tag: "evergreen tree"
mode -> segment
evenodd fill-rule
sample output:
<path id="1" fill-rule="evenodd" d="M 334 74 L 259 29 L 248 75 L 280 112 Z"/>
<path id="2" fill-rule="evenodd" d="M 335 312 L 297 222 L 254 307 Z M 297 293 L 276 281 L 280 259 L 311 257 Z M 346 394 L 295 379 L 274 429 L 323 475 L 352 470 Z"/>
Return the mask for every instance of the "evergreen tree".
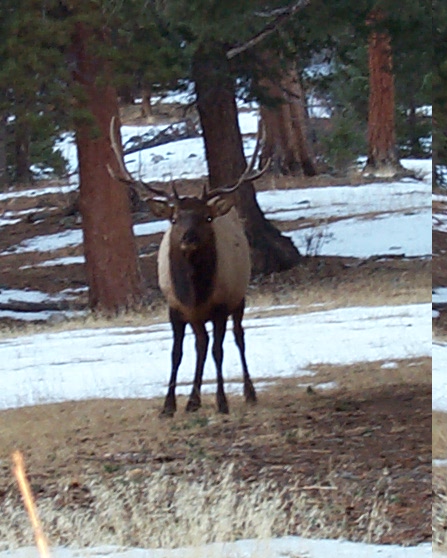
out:
<path id="1" fill-rule="evenodd" d="M 447 172 L 443 171 L 447 163 L 447 5 L 439 0 L 434 0 L 433 5 L 434 14 L 433 21 L 433 26 L 434 60 L 432 81 L 433 89 L 433 134 L 434 150 L 433 161 L 435 169 L 435 182 L 440 186 L 447 187 Z"/>
<path id="2" fill-rule="evenodd" d="M 333 134 L 327 143 L 333 151 L 342 150 L 344 145 L 352 150 L 353 160 L 363 152 L 367 133 L 369 85 L 368 53 L 367 48 L 372 29 L 367 20 L 374 9 L 382 9 L 385 17 L 376 26 L 377 31 L 385 32 L 389 37 L 393 60 L 392 71 L 395 94 L 395 109 L 393 113 L 396 120 L 396 154 L 421 154 L 419 136 L 429 134 L 429 124 L 422 128 L 420 119 L 412 120 L 412 113 L 419 104 L 430 102 L 429 76 L 431 71 L 432 44 L 431 39 L 431 6 L 427 1 L 411 0 L 403 5 L 395 0 L 342 0 L 336 3 L 328 3 L 321 0 L 313 0 L 308 9 L 303 12 L 297 27 L 288 31 L 295 34 L 295 44 L 301 45 L 300 54 L 304 68 L 317 61 L 326 61 L 326 70 L 322 75 L 308 74 L 306 84 L 315 88 L 333 109 Z M 389 119 L 381 118 L 377 125 L 385 124 Z M 337 139 L 337 133 L 343 141 L 342 146 Z"/>
<path id="3" fill-rule="evenodd" d="M 12 112 L 16 122 L 17 167 L 18 171 L 29 169 L 28 149 L 34 122 L 42 117 L 53 121 L 54 128 L 60 130 L 63 125 L 74 128 L 78 151 L 80 182 L 80 201 L 90 305 L 93 309 L 110 315 L 140 306 L 143 291 L 132 227 L 129 199 L 127 191 L 109 176 L 106 165 L 117 165 L 110 146 L 109 129 L 111 118 L 118 115 L 117 95 L 112 80 L 113 49 L 109 37 L 108 21 L 114 15 L 106 10 L 106 6 L 92 0 L 82 0 L 74 4 L 55 0 L 23 0 L 17 9 L 12 7 L 8 10 L 2 4 L 3 13 L 9 20 L 2 44 L 7 55 L 1 76 L 2 82 L 10 84 L 8 93 L 13 102 L 5 106 Z"/>
<path id="4" fill-rule="evenodd" d="M 79 19 L 73 27 L 71 51 L 74 61 L 73 76 L 80 89 L 79 108 L 85 110 L 89 118 L 85 121 L 77 120 L 75 124 L 80 177 L 80 210 L 82 215 L 84 248 L 89 289 L 90 308 L 110 315 L 140 307 L 143 289 L 133 231 L 129 197 L 126 189 L 109 174 L 107 165 L 117 170 L 117 164 L 110 144 L 109 129 L 113 117 L 119 122 L 117 92 L 111 81 L 111 69 L 108 62 L 90 48 L 93 42 L 107 45 L 107 30 L 102 27 L 92 26 Z"/>
<path id="5" fill-rule="evenodd" d="M 33 177 L 31 165 L 37 163 L 46 166 L 50 165 L 61 171 L 63 167 L 63 160 L 51 150 L 55 139 L 64 128 L 65 118 L 64 89 L 61 85 L 67 76 L 67 66 L 61 51 L 67 40 L 59 23 L 47 17 L 47 13 L 39 1 L 25 0 L 19 3 L 6 0 L 0 6 L 0 85 L 0 180 L 4 182 L 12 180 L 19 182 L 29 182 Z"/>
<path id="6" fill-rule="evenodd" d="M 381 8 L 374 8 L 368 15 L 367 24 L 370 28 L 368 40 L 369 82 L 368 139 L 368 154 L 367 163 L 364 171 L 365 175 L 382 176 L 393 176 L 403 171 L 397 156 L 395 132 L 395 92 L 393 62 L 391 39 L 388 29 L 383 25 L 387 15 Z"/>
<path id="7" fill-rule="evenodd" d="M 191 75 L 195 85 L 198 110 L 202 127 L 209 173 L 209 181 L 211 189 L 234 183 L 243 172 L 246 165 L 236 107 L 236 79 L 242 72 L 241 55 L 245 54 L 245 63 L 251 57 L 252 47 L 282 21 L 282 17 L 288 17 L 307 2 L 298 3 L 278 12 L 274 9 L 279 5 L 273 2 L 269 7 L 258 1 L 237 2 L 233 1 L 223 3 L 216 0 L 174 0 L 166 3 L 164 14 L 181 37 L 184 52 L 191 60 Z M 253 273 L 266 273 L 290 268 L 299 261 L 299 254 L 290 239 L 282 235 L 264 216 L 257 203 L 253 184 L 247 180 L 239 187 L 237 197 L 237 209 L 244 222 L 251 249 Z"/>

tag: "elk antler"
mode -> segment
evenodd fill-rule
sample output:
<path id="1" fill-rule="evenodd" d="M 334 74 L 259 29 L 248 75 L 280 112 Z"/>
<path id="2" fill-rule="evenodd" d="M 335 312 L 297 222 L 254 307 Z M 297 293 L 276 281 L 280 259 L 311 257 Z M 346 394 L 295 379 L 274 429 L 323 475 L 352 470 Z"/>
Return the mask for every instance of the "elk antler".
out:
<path id="1" fill-rule="evenodd" d="M 110 140 L 112 149 L 119 167 L 120 174 L 116 173 L 108 163 L 107 168 L 110 175 L 116 180 L 134 186 L 137 191 L 144 197 L 147 196 L 147 190 L 165 199 L 170 199 L 170 196 L 163 190 L 154 187 L 140 179 L 135 179 L 127 169 L 124 160 L 121 148 L 118 144 L 116 128 L 115 124 L 116 120 L 116 116 L 113 116 L 110 123 Z"/>
<path id="2" fill-rule="evenodd" d="M 271 161 L 269 158 L 263 168 L 258 171 L 254 172 L 253 171 L 254 166 L 262 144 L 265 139 L 265 128 L 259 120 L 258 125 L 255 148 L 248 166 L 236 182 L 237 183 L 208 191 L 204 188 L 202 199 L 210 199 L 220 195 L 229 194 L 236 191 L 243 182 L 256 180 L 262 176 L 268 169 Z"/>

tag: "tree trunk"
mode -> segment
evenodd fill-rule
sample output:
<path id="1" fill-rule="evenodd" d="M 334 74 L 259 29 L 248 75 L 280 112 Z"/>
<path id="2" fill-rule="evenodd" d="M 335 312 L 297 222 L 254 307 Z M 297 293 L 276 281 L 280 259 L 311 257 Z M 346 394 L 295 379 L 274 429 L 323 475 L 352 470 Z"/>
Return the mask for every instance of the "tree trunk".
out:
<path id="1" fill-rule="evenodd" d="M 368 158 L 364 173 L 369 175 L 380 176 L 393 176 L 403 171 L 397 156 L 395 144 L 395 93 L 391 42 L 388 31 L 373 29 L 369 36 L 368 48 L 369 64 L 369 84 L 370 88 L 369 99 L 368 130 Z M 376 10 L 371 13 L 368 21 L 368 25 L 375 25 L 384 19 L 383 11 Z"/>
<path id="2" fill-rule="evenodd" d="M 152 87 L 148 86 L 144 88 L 143 87 L 142 92 L 141 117 L 142 116 L 143 118 L 147 118 L 153 115 L 151 100 L 152 95 L 151 88 Z"/>
<path id="3" fill-rule="evenodd" d="M 202 127 L 209 173 L 209 183 L 211 189 L 234 183 L 246 168 L 246 163 L 238 120 L 234 82 L 230 75 L 229 66 L 223 46 L 214 44 L 212 50 L 205 50 L 201 47 L 196 51 L 193 62 L 193 77 L 196 89 L 198 110 Z M 262 274 L 289 269 L 300 261 L 300 255 L 290 239 L 284 236 L 266 219 L 257 202 L 252 182 L 244 182 L 238 190 L 237 201 L 238 212 L 245 225 L 245 230 L 251 247 L 252 267 L 253 274 Z"/>
<path id="4" fill-rule="evenodd" d="M 124 311 L 136 309 L 142 305 L 143 288 L 132 224 L 128 191 L 122 184 L 112 179 L 106 167 L 107 163 L 118 173 L 117 163 L 111 148 L 109 133 L 111 119 L 115 116 L 118 128 L 119 124 L 117 95 L 114 88 L 107 84 L 107 71 L 102 61 L 91 53 L 87 46 L 92 33 L 79 23 L 73 38 L 73 49 L 76 59 L 75 79 L 82 89 L 83 95 L 81 107 L 88 110 L 92 117 L 92 122 L 81 121 L 77 126 L 76 135 L 80 174 L 80 193 L 79 206 L 82 216 L 84 247 L 89 288 L 89 304 L 92 309 L 108 315 L 113 315 Z"/>
<path id="5" fill-rule="evenodd" d="M 16 114 L 16 118 L 14 122 L 14 131 L 15 139 L 14 137 L 15 153 L 15 169 L 14 178 L 17 183 L 27 184 L 31 182 L 32 178 L 32 174 L 30 168 L 30 158 L 29 154 L 30 144 L 30 136 L 29 125 L 25 118 L 21 118 L 20 114 Z"/>
<path id="6" fill-rule="evenodd" d="M 410 101 L 410 106 L 408 110 L 408 125 L 409 145 L 410 151 L 408 155 L 413 156 L 419 157 L 422 155 L 421 150 L 421 146 L 419 142 L 419 134 L 417 129 L 418 119 L 416 112 L 416 101 L 412 95 Z"/>
<path id="7" fill-rule="evenodd" d="M 6 115 L 0 115 L 0 191 L 8 182 L 7 159 L 7 119 Z"/>
<path id="8" fill-rule="evenodd" d="M 308 117 L 305 105 L 304 93 L 296 69 L 289 68 L 281 77 L 279 81 L 264 77 L 259 84 L 265 89 L 268 96 L 272 99 L 275 106 L 269 107 L 265 105 L 261 107 L 261 116 L 266 132 L 266 141 L 261 154 L 261 166 L 271 159 L 272 168 L 284 174 L 289 174 L 301 169 L 305 176 L 315 176 L 317 172 L 315 157 L 311 144 L 308 139 Z M 274 63 L 270 56 L 264 55 L 268 67 L 272 67 Z"/>

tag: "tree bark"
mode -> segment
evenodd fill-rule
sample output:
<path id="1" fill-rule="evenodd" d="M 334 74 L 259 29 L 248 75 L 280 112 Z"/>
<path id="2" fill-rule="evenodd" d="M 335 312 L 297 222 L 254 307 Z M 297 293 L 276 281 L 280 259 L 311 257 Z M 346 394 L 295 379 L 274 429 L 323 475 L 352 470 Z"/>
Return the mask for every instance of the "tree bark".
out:
<path id="1" fill-rule="evenodd" d="M 141 117 L 146 118 L 147 118 L 153 115 L 152 105 L 151 103 L 152 91 L 150 86 L 147 86 L 142 89 Z"/>
<path id="2" fill-rule="evenodd" d="M 6 185 L 8 181 L 7 162 L 7 118 L 5 114 L 0 114 L 0 190 Z"/>
<path id="3" fill-rule="evenodd" d="M 32 175 L 30 167 L 30 158 L 29 154 L 30 144 L 30 134 L 29 125 L 25 118 L 22 118 L 18 112 L 15 119 L 14 124 L 15 166 L 15 171 L 14 178 L 17 183 L 27 184 L 31 182 L 32 178 Z"/>
<path id="4" fill-rule="evenodd" d="M 421 146 L 419 142 L 419 134 L 417 128 L 418 121 L 418 117 L 416 111 L 416 102 L 413 95 L 410 100 L 408 112 L 408 118 L 407 120 L 408 124 L 409 146 L 410 151 L 408 156 L 414 156 L 419 157 L 422 155 L 421 150 Z"/>
<path id="5" fill-rule="evenodd" d="M 291 174 L 301 169 L 305 176 L 315 176 L 317 172 L 314 153 L 311 144 L 308 139 L 308 116 L 306 111 L 304 94 L 297 71 L 291 67 L 283 72 L 279 81 L 266 77 L 261 80 L 260 84 L 272 100 L 275 106 L 270 107 L 265 105 L 261 106 L 261 116 L 266 132 L 266 141 L 261 154 L 261 166 L 271 159 L 271 168 L 283 174 Z M 272 67 L 274 63 L 271 56 L 264 55 L 268 67 Z"/>
<path id="6" fill-rule="evenodd" d="M 372 29 L 369 36 L 368 46 L 369 68 L 369 84 L 370 88 L 369 99 L 368 130 L 368 159 L 363 173 L 376 176 L 393 176 L 403 171 L 397 156 L 395 144 L 395 92 L 391 40 L 389 34 L 386 30 Z M 369 17 L 368 24 L 374 26 L 384 20 L 384 13 L 380 10 L 374 10 Z"/>
<path id="7" fill-rule="evenodd" d="M 93 33 L 82 24 L 78 24 L 73 37 L 73 50 L 76 62 L 74 78 L 81 87 L 83 95 L 80 107 L 88 110 L 92 117 L 92 122 L 80 121 L 77 126 L 76 135 L 80 174 L 80 193 L 79 206 L 82 217 L 84 247 L 89 288 L 89 305 L 94 310 L 111 316 L 124 311 L 138 309 L 141 305 L 143 294 L 142 280 L 138 263 L 138 256 L 133 232 L 128 191 L 122 184 L 112 179 L 106 167 L 107 163 L 118 173 L 117 163 L 110 145 L 109 130 L 111 119 L 115 117 L 119 137 L 118 101 L 116 91 L 107 81 L 107 69 L 104 63 L 91 52 L 88 47 Z"/>
<path id="8" fill-rule="evenodd" d="M 210 189 L 221 187 L 235 182 L 247 167 L 238 120 L 234 81 L 230 74 L 229 65 L 224 47 L 217 44 L 207 50 L 200 46 L 194 55 L 192 72 L 196 90 L 198 110 L 204 137 L 206 156 L 208 165 Z M 300 254 L 289 238 L 284 236 L 266 219 L 257 202 L 253 182 L 244 182 L 238 190 L 236 207 L 244 225 L 251 249 L 252 267 L 252 274 L 264 274 L 288 269 L 300 262 Z"/>

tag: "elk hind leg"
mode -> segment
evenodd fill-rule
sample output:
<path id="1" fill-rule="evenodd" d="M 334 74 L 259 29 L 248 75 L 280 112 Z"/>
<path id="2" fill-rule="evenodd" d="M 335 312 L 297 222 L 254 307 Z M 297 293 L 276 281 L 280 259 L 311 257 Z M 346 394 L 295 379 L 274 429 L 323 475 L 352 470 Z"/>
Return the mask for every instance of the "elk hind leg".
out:
<path id="1" fill-rule="evenodd" d="M 243 299 L 240 304 L 234 312 L 232 316 L 233 318 L 233 330 L 236 344 L 239 350 L 243 371 L 244 395 L 246 402 L 256 403 L 257 399 L 256 392 L 249 374 L 245 354 L 245 346 L 244 331 L 242 325 L 242 320 L 245 307 L 245 300 Z"/>

